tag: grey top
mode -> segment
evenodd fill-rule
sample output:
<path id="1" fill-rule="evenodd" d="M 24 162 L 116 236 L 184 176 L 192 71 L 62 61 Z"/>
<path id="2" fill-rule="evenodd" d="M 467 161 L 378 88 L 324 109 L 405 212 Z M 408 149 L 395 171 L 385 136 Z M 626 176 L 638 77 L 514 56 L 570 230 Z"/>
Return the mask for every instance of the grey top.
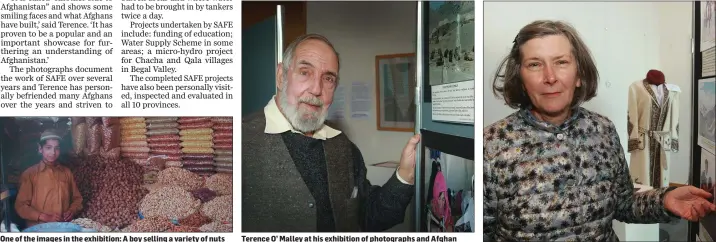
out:
<path id="1" fill-rule="evenodd" d="M 560 126 L 539 121 L 526 109 L 518 111 L 499 121 L 484 128 L 484 225 L 484 241 L 562 241 L 566 240 L 587 241 L 619 241 L 611 226 L 614 219 L 627 223 L 654 223 L 667 222 L 676 217 L 664 210 L 663 201 L 664 194 L 674 188 L 663 188 L 635 194 L 622 145 L 614 125 L 608 118 L 582 108 L 576 108 L 570 118 Z"/>

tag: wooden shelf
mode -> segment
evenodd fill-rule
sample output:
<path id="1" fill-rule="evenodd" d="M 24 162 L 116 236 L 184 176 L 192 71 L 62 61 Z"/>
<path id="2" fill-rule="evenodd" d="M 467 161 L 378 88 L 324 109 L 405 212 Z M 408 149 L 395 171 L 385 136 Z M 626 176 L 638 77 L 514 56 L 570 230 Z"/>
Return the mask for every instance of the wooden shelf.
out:
<path id="1" fill-rule="evenodd" d="M 386 168 L 397 169 L 399 165 L 399 162 L 397 161 L 384 161 L 386 162 L 381 162 L 373 164 L 370 166 Z"/>

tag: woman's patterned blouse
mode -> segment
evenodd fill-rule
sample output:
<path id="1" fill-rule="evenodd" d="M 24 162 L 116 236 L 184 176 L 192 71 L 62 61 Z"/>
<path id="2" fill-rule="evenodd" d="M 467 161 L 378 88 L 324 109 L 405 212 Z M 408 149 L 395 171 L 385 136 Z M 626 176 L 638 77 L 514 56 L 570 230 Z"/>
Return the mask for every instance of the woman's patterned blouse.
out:
<path id="1" fill-rule="evenodd" d="M 619 241 L 611 226 L 614 219 L 627 223 L 656 223 L 667 222 L 674 218 L 664 208 L 662 200 L 669 188 L 656 189 L 636 194 L 629 173 L 624 151 L 614 125 L 608 118 L 582 108 L 576 108 L 570 118 L 559 127 L 538 120 L 526 108 L 514 113 L 504 119 L 484 128 L 484 241 Z"/>

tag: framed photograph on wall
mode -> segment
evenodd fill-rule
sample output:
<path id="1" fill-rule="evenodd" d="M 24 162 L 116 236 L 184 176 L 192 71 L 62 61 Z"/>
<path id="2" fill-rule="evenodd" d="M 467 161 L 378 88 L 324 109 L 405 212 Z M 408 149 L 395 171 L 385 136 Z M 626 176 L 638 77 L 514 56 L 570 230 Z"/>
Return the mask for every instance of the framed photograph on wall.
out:
<path id="1" fill-rule="evenodd" d="M 698 140 L 697 144 L 705 150 L 710 152 L 712 154 L 716 154 L 716 147 L 715 149 L 716 140 L 716 78 L 710 78 L 706 79 L 698 80 L 698 105 L 697 109 L 698 125 Z"/>
<path id="2" fill-rule="evenodd" d="M 387 131 L 414 132 L 415 127 L 416 109 L 415 97 L 416 77 L 416 58 L 414 53 L 406 53 L 402 54 L 380 55 L 375 58 L 376 71 L 377 129 Z"/>
<path id="3" fill-rule="evenodd" d="M 712 203 L 716 203 L 714 199 L 716 196 L 716 156 L 711 153 L 707 151 L 702 149 L 701 160 L 700 188 L 712 194 L 712 198 L 710 199 Z"/>
<path id="4" fill-rule="evenodd" d="M 713 47 L 709 49 L 701 52 L 701 77 L 703 77 L 716 76 L 716 47 Z"/>
<path id="5" fill-rule="evenodd" d="M 426 54 L 429 59 L 428 64 L 428 77 L 431 85 L 437 85 L 458 82 L 475 79 L 474 58 L 475 60 L 475 9 L 474 11 L 475 2 L 471 1 L 429 1 L 427 14 L 428 20 L 428 29 L 426 34 L 428 38 L 428 51 Z"/>
<path id="6" fill-rule="evenodd" d="M 700 47 L 700 51 L 704 51 L 712 48 L 716 46 L 716 1 L 701 1 L 700 16 L 700 40 L 701 44 Z"/>

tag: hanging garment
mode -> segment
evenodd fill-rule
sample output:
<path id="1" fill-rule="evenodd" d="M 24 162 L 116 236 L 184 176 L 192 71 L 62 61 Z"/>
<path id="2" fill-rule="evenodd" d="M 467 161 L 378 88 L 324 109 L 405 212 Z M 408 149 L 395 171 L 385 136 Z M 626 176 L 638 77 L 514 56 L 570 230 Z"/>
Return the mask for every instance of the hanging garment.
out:
<path id="1" fill-rule="evenodd" d="M 451 231 L 453 223 L 451 213 L 450 202 L 448 190 L 445 178 L 442 172 L 438 171 L 436 175 L 434 184 L 433 189 L 433 198 L 431 202 L 432 207 L 432 211 L 435 217 L 440 220 L 443 226 L 447 231 Z"/>
<path id="2" fill-rule="evenodd" d="M 475 210 L 474 205 L 474 199 L 471 195 L 470 197 L 466 197 L 465 201 L 462 206 L 462 210 L 464 211 L 463 215 L 456 223 L 456 227 L 460 226 L 464 226 L 468 228 L 467 229 L 463 231 L 468 232 L 470 232 L 474 231 L 475 216 L 474 215 Z"/>
<path id="3" fill-rule="evenodd" d="M 456 195 L 454 200 L 453 211 L 458 214 L 462 214 L 464 210 L 462 209 L 463 195 L 463 190 L 460 190 Z"/>
<path id="4" fill-rule="evenodd" d="M 635 182 L 656 188 L 667 187 L 669 182 L 669 176 L 670 152 L 677 152 L 679 147 L 678 142 L 678 101 L 680 90 L 677 86 L 669 84 L 657 85 L 651 85 L 645 79 L 630 84 L 628 98 L 628 151 L 630 155 L 630 175 Z"/>
<path id="5" fill-rule="evenodd" d="M 431 175 L 430 179 L 428 182 L 428 188 L 426 201 L 430 202 L 432 199 L 432 194 L 434 182 L 437 172 L 440 171 L 440 165 L 436 157 L 436 151 L 430 150 L 430 159 L 432 164 Z"/>

